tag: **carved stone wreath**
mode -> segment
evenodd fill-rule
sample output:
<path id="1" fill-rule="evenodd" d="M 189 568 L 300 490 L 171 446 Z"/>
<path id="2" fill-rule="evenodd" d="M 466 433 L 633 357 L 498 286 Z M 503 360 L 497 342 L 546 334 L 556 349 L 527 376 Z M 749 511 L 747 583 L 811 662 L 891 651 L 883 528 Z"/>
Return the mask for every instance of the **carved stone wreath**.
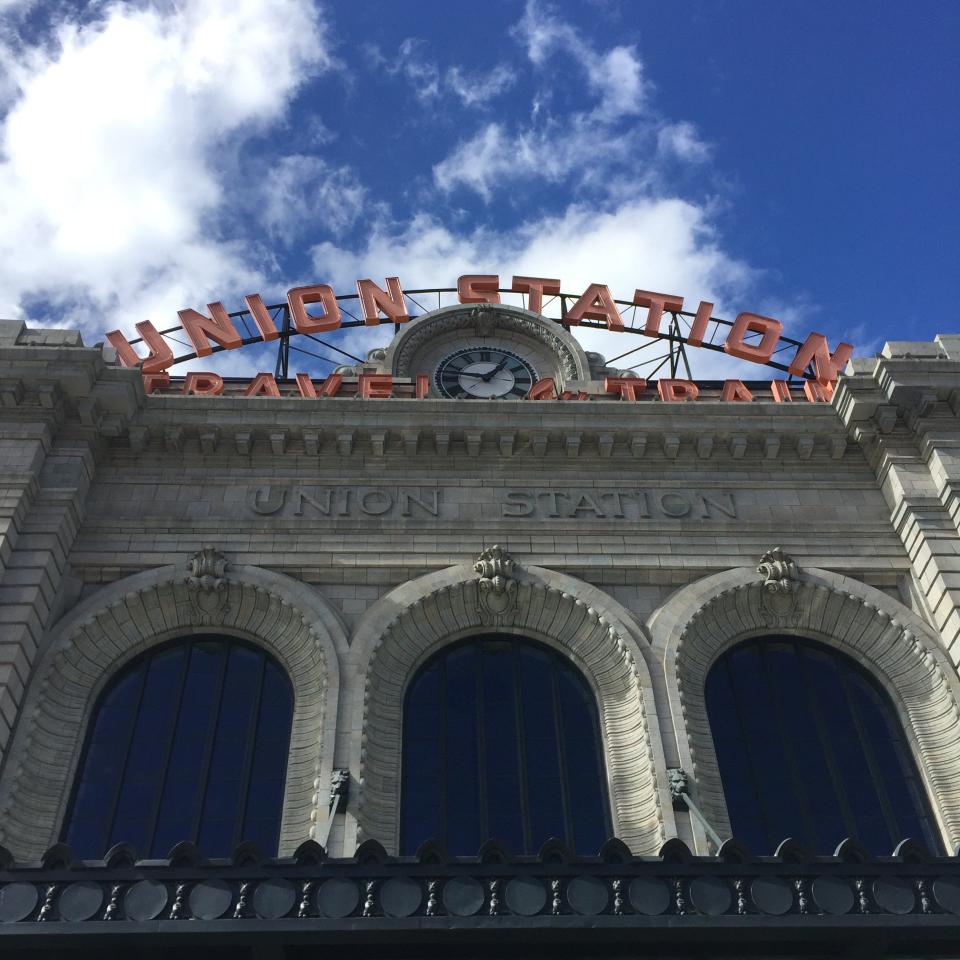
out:
<path id="1" fill-rule="evenodd" d="M 459 329 L 476 329 L 479 325 L 489 332 L 501 327 L 522 333 L 541 342 L 556 356 L 565 378 L 572 380 L 589 375 L 589 371 L 578 370 L 578 358 L 561 337 L 551 331 L 546 321 L 539 321 L 527 316 L 521 316 L 492 304 L 465 307 L 461 312 L 444 313 L 418 321 L 416 327 L 403 337 L 393 358 L 393 372 L 395 376 L 406 377 L 413 376 L 417 371 L 413 369 L 414 358 L 424 346 L 446 332 Z"/>

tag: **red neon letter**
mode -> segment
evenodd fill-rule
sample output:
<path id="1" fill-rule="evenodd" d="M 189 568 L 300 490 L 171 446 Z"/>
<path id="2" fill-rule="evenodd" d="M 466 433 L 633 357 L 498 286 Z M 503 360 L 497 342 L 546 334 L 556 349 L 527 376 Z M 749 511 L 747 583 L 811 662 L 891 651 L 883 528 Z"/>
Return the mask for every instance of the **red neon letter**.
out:
<path id="1" fill-rule="evenodd" d="M 155 392 L 159 389 L 169 387 L 170 379 L 169 373 L 162 372 L 153 374 L 142 374 L 145 393 L 149 395 Z"/>
<path id="2" fill-rule="evenodd" d="M 137 332 L 150 349 L 150 353 L 141 361 L 120 329 L 106 333 L 107 341 L 116 349 L 119 361 L 126 367 L 134 367 L 142 363 L 141 372 L 144 374 L 161 372 L 173 363 L 174 357 L 172 350 L 150 321 L 136 323 Z"/>
<path id="3" fill-rule="evenodd" d="M 224 379 L 219 375 L 214 373 L 194 372 L 189 372 L 186 376 L 182 393 L 189 395 L 214 396 L 222 394 L 224 389 Z"/>
<path id="4" fill-rule="evenodd" d="M 319 394 L 320 397 L 332 397 L 338 394 L 342 385 L 343 378 L 341 374 L 334 373 L 327 376 L 323 382 Z"/>
<path id="5" fill-rule="evenodd" d="M 804 383 L 804 391 L 807 398 L 810 402 L 830 402 L 835 391 L 833 383 L 823 384 L 817 381 L 806 380 Z"/>
<path id="6" fill-rule="evenodd" d="M 809 363 L 813 362 L 817 380 L 822 384 L 830 383 L 836 380 L 840 369 L 849 361 L 853 351 L 853 346 L 847 343 L 840 343 L 834 353 L 830 353 L 826 337 L 818 333 L 811 333 L 804 344 L 800 347 L 788 370 L 794 376 L 801 376 Z"/>
<path id="7" fill-rule="evenodd" d="M 645 379 L 639 378 L 605 378 L 604 383 L 604 393 L 619 394 L 620 400 L 626 400 L 635 401 L 639 399 L 638 394 L 643 392 L 646 388 L 647 384 Z"/>
<path id="8" fill-rule="evenodd" d="M 464 275 L 458 278 L 458 298 L 460 303 L 500 303 L 499 288 L 499 275 Z"/>
<path id="9" fill-rule="evenodd" d="M 212 353 L 212 348 L 207 337 L 211 338 L 227 350 L 234 349 L 241 345 L 242 340 L 220 301 L 208 304 L 209 318 L 192 309 L 182 309 L 178 313 L 183 329 L 194 346 L 198 357 L 206 356 Z"/>
<path id="10" fill-rule="evenodd" d="M 572 325 L 577 325 L 585 318 L 605 321 L 610 330 L 624 330 L 624 324 L 607 286 L 599 284 L 591 284 L 565 316 L 564 321 Z"/>
<path id="11" fill-rule="evenodd" d="M 430 379 L 428 374 L 421 373 L 416 375 L 415 386 L 415 398 L 420 399 L 428 398 L 430 386 Z"/>
<path id="12" fill-rule="evenodd" d="M 390 398 L 392 394 L 393 381 L 391 375 L 385 374 L 360 374 L 359 379 L 359 396 L 364 399 L 381 398 Z"/>
<path id="13" fill-rule="evenodd" d="M 694 382 L 686 379 L 660 379 L 658 383 L 658 394 L 663 402 L 691 401 L 697 399 L 699 392 L 698 388 Z"/>
<path id="14" fill-rule="evenodd" d="M 259 396 L 280 397 L 280 391 L 273 375 L 269 373 L 262 372 L 257 374 L 254 379 L 243 392 L 243 396 Z"/>
<path id="15" fill-rule="evenodd" d="M 782 379 L 771 381 L 771 392 L 775 402 L 792 402 L 793 399 L 788 382 Z"/>
<path id="16" fill-rule="evenodd" d="M 536 381 L 528 392 L 524 399 L 531 400 L 541 400 L 554 399 L 557 393 L 554 379 L 549 377 Z"/>
<path id="17" fill-rule="evenodd" d="M 554 295 L 560 294 L 560 280 L 537 277 L 513 276 L 512 283 L 512 291 L 528 294 L 527 308 L 532 312 L 538 313 L 542 312 L 543 294 Z"/>
<path id="18" fill-rule="evenodd" d="M 265 343 L 279 338 L 279 332 L 259 293 L 245 296 L 245 303 Z"/>
<path id="19" fill-rule="evenodd" d="M 341 326 L 341 313 L 333 290 L 327 283 L 290 289 L 288 293 L 288 303 L 294 327 L 301 333 L 319 333 L 333 331 Z M 306 304 L 321 303 L 324 310 L 323 316 L 315 316 L 308 313 Z"/>
<path id="20" fill-rule="evenodd" d="M 404 296 L 399 279 L 395 277 L 386 277 L 387 288 L 386 292 L 371 279 L 357 280 L 357 286 L 366 325 L 379 325 L 379 311 L 383 312 L 389 321 L 396 323 L 408 322 L 410 318 L 405 306 Z"/>
<path id="21" fill-rule="evenodd" d="M 738 315 L 723 347 L 724 351 L 735 357 L 760 363 L 765 363 L 770 359 L 782 332 L 782 323 L 772 318 L 744 312 Z M 762 333 L 761 343 L 754 345 L 746 343 L 745 337 L 750 332 Z"/>
<path id="22" fill-rule="evenodd" d="M 681 310 L 683 306 L 683 297 L 651 292 L 637 289 L 635 293 L 633 302 L 639 306 L 646 307 L 648 311 L 647 319 L 644 329 L 646 335 L 655 336 L 659 331 L 663 312 L 665 308 L 673 312 Z"/>
<path id="23" fill-rule="evenodd" d="M 295 375 L 296 382 L 301 396 L 305 398 L 317 398 L 316 390 L 309 374 L 300 372 Z"/>
<path id="24" fill-rule="evenodd" d="M 689 333 L 687 337 L 687 344 L 693 346 L 701 346 L 715 304 L 701 300 Z"/>
<path id="25" fill-rule="evenodd" d="M 754 399 L 752 393 L 740 380 L 733 380 L 729 379 L 724 381 L 720 399 L 723 401 L 750 402 Z"/>

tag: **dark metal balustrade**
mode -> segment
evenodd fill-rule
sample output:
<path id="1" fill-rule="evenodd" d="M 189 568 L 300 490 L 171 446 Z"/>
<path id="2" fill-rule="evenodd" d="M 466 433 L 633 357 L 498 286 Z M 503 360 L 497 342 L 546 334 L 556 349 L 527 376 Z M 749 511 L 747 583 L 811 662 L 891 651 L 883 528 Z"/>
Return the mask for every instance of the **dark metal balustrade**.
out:
<path id="1" fill-rule="evenodd" d="M 119 844 L 101 861 L 76 861 L 64 844 L 51 848 L 40 863 L 16 863 L 0 848 L 0 955 L 69 956 L 72 948 L 97 949 L 97 956 L 123 956 L 130 944 L 212 957 L 207 949 L 227 949 L 235 956 L 295 957 L 310 944 L 350 945 L 358 957 L 419 956 L 503 956 L 547 947 L 557 956 L 588 955 L 603 944 L 603 956 L 635 955 L 638 942 L 667 956 L 689 956 L 706 949 L 712 955 L 819 955 L 852 952 L 856 955 L 956 956 L 960 951 L 960 859 L 933 856 L 913 841 L 902 842 L 890 857 L 873 857 L 854 841 L 845 841 L 831 857 L 811 856 L 789 840 L 771 857 L 755 858 L 733 840 L 724 844 L 717 856 L 695 857 L 678 839 L 667 842 L 658 857 L 636 858 L 618 840 L 610 840 L 597 857 L 574 857 L 560 841 L 548 841 L 536 856 L 514 857 L 491 841 L 473 858 L 448 858 L 439 846 L 425 843 L 414 857 L 388 857 L 378 843 L 367 840 L 350 859 L 331 859 L 313 842 L 304 843 L 290 858 L 264 858 L 251 844 L 241 844 L 229 860 L 205 860 L 192 844 L 180 844 L 163 860 L 138 860 L 132 848 Z"/>

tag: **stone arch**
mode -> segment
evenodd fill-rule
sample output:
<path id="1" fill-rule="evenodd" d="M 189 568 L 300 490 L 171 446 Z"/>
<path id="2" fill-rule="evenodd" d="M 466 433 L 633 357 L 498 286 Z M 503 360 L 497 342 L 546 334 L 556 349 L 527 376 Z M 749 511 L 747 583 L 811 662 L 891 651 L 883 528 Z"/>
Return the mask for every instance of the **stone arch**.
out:
<path id="1" fill-rule="evenodd" d="M 710 667 L 724 652 L 742 640 L 768 633 L 782 633 L 819 641 L 856 660 L 881 684 L 891 699 L 910 746 L 947 848 L 954 849 L 960 840 L 960 685 L 934 631 L 916 614 L 883 592 L 851 578 L 814 567 L 792 572 L 790 591 L 772 592 L 752 568 L 738 568 L 704 578 L 676 592 L 647 623 L 654 647 L 661 658 L 681 765 L 692 775 L 695 799 L 705 815 L 723 837 L 731 833 L 705 702 L 705 681 Z M 707 839 L 697 823 L 692 824 L 699 849 L 706 849 Z"/>
<path id="2" fill-rule="evenodd" d="M 251 566 L 231 565 L 204 585 L 188 586 L 183 569 L 172 565 L 137 574 L 104 587 L 74 609 L 53 630 L 33 674 L 0 789 L 0 842 L 20 860 L 35 860 L 58 838 L 90 717 L 99 694 L 116 671 L 145 650 L 167 640 L 203 631 L 240 637 L 269 651 L 287 671 L 294 690 L 294 713 L 281 824 L 280 854 L 289 854 L 304 840 L 313 836 L 326 815 L 323 803 L 326 791 L 316 785 L 328 783 L 332 768 L 339 685 L 339 651 L 346 650 L 346 635 L 337 616 L 317 591 L 282 575 Z"/>
<path id="3" fill-rule="evenodd" d="M 648 644 L 627 610 L 602 591 L 574 578 L 532 565 L 512 570 L 512 602 L 503 613 L 491 613 L 475 568 L 464 563 L 415 580 L 393 590 L 371 608 L 357 626 L 351 646 L 364 687 L 362 701 L 355 706 L 354 723 L 363 732 L 351 762 L 361 788 L 356 808 L 360 838 L 375 838 L 393 853 L 399 848 L 399 821 L 402 705 L 407 684 L 421 664 L 441 646 L 486 631 L 513 633 L 546 643 L 565 654 L 584 674 L 597 699 L 614 832 L 637 854 L 653 854 L 675 830 L 662 748 L 652 711 L 652 686 L 643 650 Z"/>

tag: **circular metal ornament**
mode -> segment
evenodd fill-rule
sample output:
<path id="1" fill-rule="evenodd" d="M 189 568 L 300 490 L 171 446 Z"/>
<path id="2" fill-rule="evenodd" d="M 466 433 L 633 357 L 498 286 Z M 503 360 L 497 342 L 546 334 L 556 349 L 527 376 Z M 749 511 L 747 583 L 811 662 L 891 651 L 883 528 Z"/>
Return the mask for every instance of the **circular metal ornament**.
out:
<path id="1" fill-rule="evenodd" d="M 233 892 L 230 886 L 222 880 L 202 880 L 191 889 L 189 896 L 189 904 L 192 915 L 196 918 L 203 920 L 214 920 L 220 918 L 229 908 L 233 900 Z"/>
<path id="2" fill-rule="evenodd" d="M 400 918 L 407 917 L 416 912 L 422 901 L 422 890 L 419 883 L 409 878 L 402 877 L 388 879 L 383 885 L 380 892 L 380 904 L 384 914 L 388 916 Z"/>
<path id="3" fill-rule="evenodd" d="M 259 917 L 269 919 L 276 919 L 284 916 L 289 913 L 297 899 L 296 889 L 291 882 L 281 878 L 274 878 L 261 881 L 254 892 L 253 901 L 254 910 Z"/>
<path id="4" fill-rule="evenodd" d="M 577 914 L 592 916 L 602 913 L 607 907 L 609 896 L 607 885 L 597 878 L 581 876 L 571 880 L 567 887 L 567 901 Z"/>
<path id="5" fill-rule="evenodd" d="M 649 916 L 661 915 L 668 909 L 671 899 L 671 893 L 666 883 L 660 879 L 654 878 L 638 877 L 631 881 L 628 892 L 630 902 L 636 912 Z"/>
<path id="6" fill-rule="evenodd" d="M 360 899 L 360 892 L 355 881 L 337 878 L 325 881 L 320 887 L 317 893 L 317 906 L 321 915 L 330 918 L 343 918 L 352 914 L 357 907 Z"/>
<path id="7" fill-rule="evenodd" d="M 794 902 L 793 889 L 787 881 L 777 877 L 758 877 L 753 880 L 750 887 L 751 895 L 754 903 L 761 912 L 771 915 L 783 915 L 790 911 Z"/>
<path id="8" fill-rule="evenodd" d="M 33 884 L 18 882 L 5 884 L 0 890 L 0 922 L 15 922 L 23 920 L 35 909 L 39 899 L 38 889 Z"/>
<path id="9" fill-rule="evenodd" d="M 818 877 L 812 883 L 811 890 L 814 901 L 823 912 L 833 915 L 841 915 L 849 913 L 854 903 L 855 897 L 849 882 L 843 879 L 832 877 Z"/>
<path id="10" fill-rule="evenodd" d="M 482 884 L 473 877 L 456 877 L 448 880 L 443 889 L 442 898 L 444 906 L 448 913 L 457 916 L 471 916 L 476 914 L 484 905 L 485 893 Z"/>
<path id="11" fill-rule="evenodd" d="M 906 880 L 897 878 L 879 878 L 874 881 L 872 888 L 874 899 L 879 906 L 887 912 L 894 914 L 910 914 L 916 906 L 916 898 L 914 889 L 911 883 Z"/>
<path id="12" fill-rule="evenodd" d="M 99 910 L 103 903 L 104 897 L 103 889 L 99 884 L 87 881 L 78 881 L 68 885 L 61 894 L 58 905 L 59 913 L 62 920 L 76 922 L 88 920 Z"/>
<path id="13" fill-rule="evenodd" d="M 732 902 L 732 895 L 729 884 L 726 880 L 715 877 L 700 877 L 692 880 L 689 886 L 689 891 L 691 902 L 698 912 L 711 916 L 718 916 L 728 912 Z"/>
<path id="14" fill-rule="evenodd" d="M 505 897 L 507 905 L 511 912 L 518 915 L 531 916 L 538 914 L 546 904 L 547 896 L 546 889 L 541 879 L 530 877 L 515 877 L 508 882 L 505 891 Z"/>
<path id="15" fill-rule="evenodd" d="M 162 883 L 148 880 L 141 880 L 130 886 L 124 894 L 124 907 L 125 915 L 132 920 L 143 921 L 155 919 L 167 904 L 169 895 L 166 885 Z"/>
<path id="16" fill-rule="evenodd" d="M 939 878 L 933 881 L 933 893 L 938 904 L 944 909 L 955 914 L 960 914 L 960 881 L 952 878 Z"/>

